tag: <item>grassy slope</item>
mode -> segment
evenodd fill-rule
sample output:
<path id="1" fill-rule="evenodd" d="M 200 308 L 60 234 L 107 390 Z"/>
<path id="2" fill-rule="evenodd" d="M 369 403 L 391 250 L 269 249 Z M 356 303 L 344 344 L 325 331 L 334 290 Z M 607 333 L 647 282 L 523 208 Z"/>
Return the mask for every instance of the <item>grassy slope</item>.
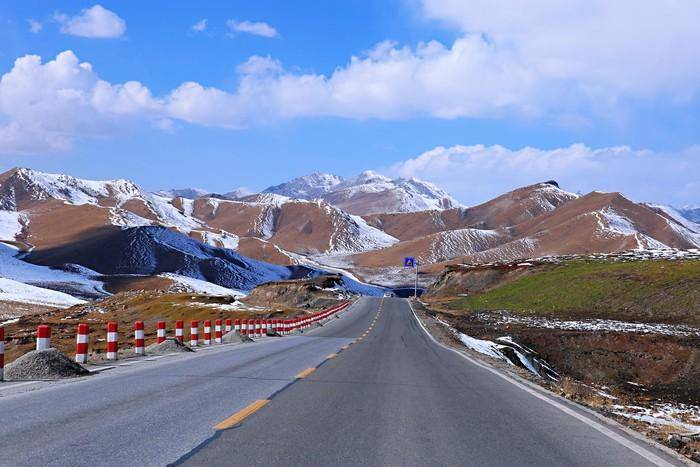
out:
<path id="1" fill-rule="evenodd" d="M 700 325 L 700 261 L 647 261 L 625 262 L 572 261 L 546 267 L 540 271 L 495 288 L 485 293 L 461 299 L 452 303 L 450 307 L 463 310 L 508 310 L 521 314 L 545 315 L 569 318 L 602 318 L 654 322 L 679 323 Z"/>

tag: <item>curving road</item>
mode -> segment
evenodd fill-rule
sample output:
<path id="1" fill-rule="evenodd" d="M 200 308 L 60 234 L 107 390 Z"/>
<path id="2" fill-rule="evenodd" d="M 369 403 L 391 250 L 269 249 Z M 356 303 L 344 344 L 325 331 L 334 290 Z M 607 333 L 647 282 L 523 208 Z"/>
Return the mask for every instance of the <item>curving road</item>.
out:
<path id="1" fill-rule="evenodd" d="M 539 465 L 641 466 L 646 465 L 681 465 L 677 458 L 595 418 L 574 405 L 517 382 L 436 343 L 418 324 L 406 299 L 364 298 L 326 325 L 299 336 L 271 339 L 250 345 L 222 346 L 183 357 L 170 357 L 117 368 L 77 382 L 18 386 L 0 383 L 0 465 L 161 465 L 171 463 L 190 465 Z"/>

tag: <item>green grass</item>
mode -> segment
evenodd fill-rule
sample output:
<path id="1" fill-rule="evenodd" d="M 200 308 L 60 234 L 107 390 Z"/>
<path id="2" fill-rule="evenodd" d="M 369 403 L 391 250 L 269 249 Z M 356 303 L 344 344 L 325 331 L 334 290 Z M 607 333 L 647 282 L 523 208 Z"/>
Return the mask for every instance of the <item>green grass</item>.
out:
<path id="1" fill-rule="evenodd" d="M 500 286 L 481 294 L 463 298 L 452 303 L 450 308 L 473 311 L 508 310 L 515 313 L 551 316 L 566 318 L 602 318 L 652 322 L 679 323 L 700 325 L 700 261 L 634 261 L 630 262 L 574 261 L 540 267 L 536 272 Z"/>

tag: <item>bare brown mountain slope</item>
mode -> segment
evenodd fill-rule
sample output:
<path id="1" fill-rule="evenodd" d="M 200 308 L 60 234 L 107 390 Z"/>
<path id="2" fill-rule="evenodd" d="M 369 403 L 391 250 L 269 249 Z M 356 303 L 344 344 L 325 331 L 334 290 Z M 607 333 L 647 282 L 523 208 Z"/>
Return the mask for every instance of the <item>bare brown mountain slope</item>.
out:
<path id="1" fill-rule="evenodd" d="M 618 193 L 606 193 L 594 192 L 567 203 L 555 210 L 519 224 L 513 228 L 514 240 L 492 249 L 469 255 L 466 260 L 472 262 L 489 262 L 562 254 L 604 252 L 616 252 L 634 249 L 663 248 L 668 247 L 684 249 L 697 248 L 700 243 L 700 236 L 683 228 L 678 223 L 642 204 L 634 203 Z"/>
<path id="2" fill-rule="evenodd" d="M 212 227 L 226 230 L 242 237 L 251 237 L 265 240 L 283 250 L 300 254 L 341 253 L 351 253 L 384 247 L 394 244 L 396 240 L 377 229 L 371 227 L 360 217 L 351 215 L 322 201 L 295 200 L 276 195 L 264 194 L 246 198 L 242 201 L 234 201 L 206 198 L 200 198 L 194 201 L 192 215 Z"/>
<path id="3" fill-rule="evenodd" d="M 443 231 L 470 228 L 474 229 L 491 230 L 512 226 L 554 210 L 567 202 L 577 198 L 577 195 L 565 191 L 559 188 L 556 182 L 550 181 L 520 188 L 473 207 L 467 208 L 455 208 L 442 211 L 433 210 L 410 213 L 395 213 L 364 216 L 368 223 L 401 240 L 408 240 Z"/>

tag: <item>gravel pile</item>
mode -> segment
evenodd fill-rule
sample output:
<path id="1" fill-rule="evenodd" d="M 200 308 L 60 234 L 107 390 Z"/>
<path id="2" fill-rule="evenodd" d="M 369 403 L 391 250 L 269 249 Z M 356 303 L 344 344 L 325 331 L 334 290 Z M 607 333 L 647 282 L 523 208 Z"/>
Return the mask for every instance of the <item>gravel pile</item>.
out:
<path id="1" fill-rule="evenodd" d="M 50 349 L 38 351 L 32 351 L 20 357 L 6 366 L 4 375 L 6 380 L 49 380 L 82 376 L 89 374 L 90 372 L 70 359 L 59 350 L 51 347 Z"/>
<path id="2" fill-rule="evenodd" d="M 253 342 L 253 339 L 252 339 L 246 335 L 242 335 L 233 331 L 231 331 L 222 337 L 223 343 L 246 343 Z"/>
<path id="3" fill-rule="evenodd" d="M 193 352 L 193 350 L 187 346 L 180 342 L 175 338 L 167 338 L 164 342 L 160 343 L 153 344 L 148 346 L 145 350 L 147 354 L 153 354 L 157 355 L 166 354 L 177 352 Z"/>

